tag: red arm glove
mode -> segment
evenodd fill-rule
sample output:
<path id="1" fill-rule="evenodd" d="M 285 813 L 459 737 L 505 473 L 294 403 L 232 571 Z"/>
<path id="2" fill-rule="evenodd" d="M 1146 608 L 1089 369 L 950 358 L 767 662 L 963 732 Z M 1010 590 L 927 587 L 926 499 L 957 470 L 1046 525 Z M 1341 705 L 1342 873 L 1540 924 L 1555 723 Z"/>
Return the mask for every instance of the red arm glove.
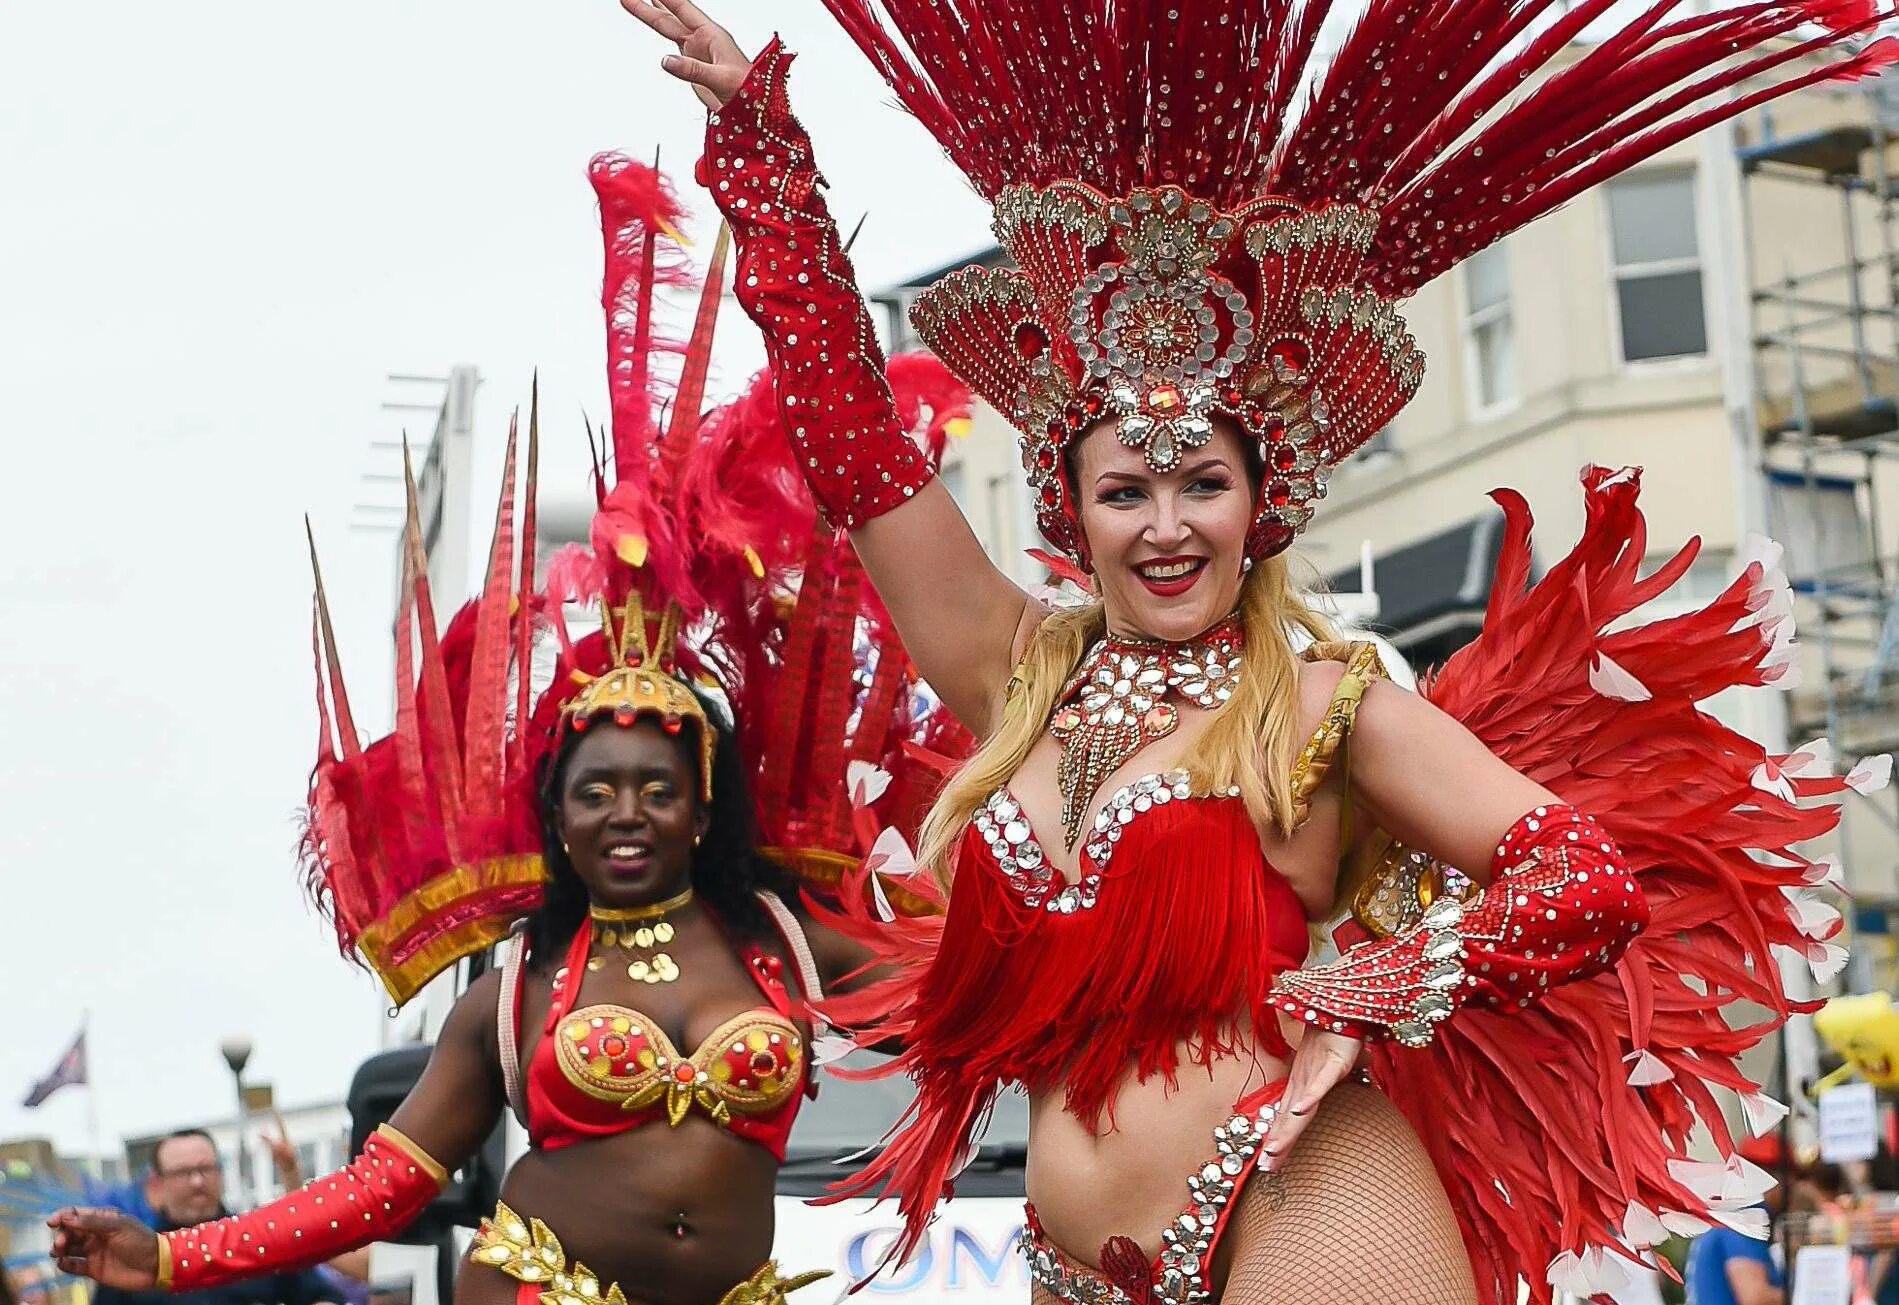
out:
<path id="1" fill-rule="evenodd" d="M 397 1130 L 385 1123 L 366 1141 L 362 1153 L 352 1164 L 254 1211 L 162 1234 L 159 1240 L 158 1287 L 173 1292 L 195 1291 L 250 1277 L 305 1268 L 398 1231 L 416 1217 L 440 1192 L 449 1178 L 443 1167 Z"/>
<path id="2" fill-rule="evenodd" d="M 792 57 L 774 37 L 730 102 L 708 116 L 705 153 L 696 170 L 733 230 L 737 248 L 736 295 L 764 336 L 781 410 L 799 465 L 821 510 L 832 523 L 851 530 L 903 503 L 933 475 L 920 448 L 902 426 L 884 376 L 884 360 L 837 230 L 821 195 L 809 137 L 791 113 L 784 83 Z"/>
<path id="3" fill-rule="evenodd" d="M 1429 1044 L 1436 1024 L 1473 1000 L 1494 1007 L 1527 1007 L 1553 986 L 1608 970 L 1647 924 L 1648 906 L 1617 848 L 1595 820 L 1565 805 L 1531 810 L 1508 831 L 1495 853 L 1490 885 L 1468 902 L 1445 897 L 1430 905 L 1415 928 L 1391 937 L 1355 945 L 1330 964 L 1285 972 L 1273 984 L 1273 1005 L 1293 1016 L 1327 1030 L 1365 1039 L 1390 1038 L 1413 1048 Z"/>

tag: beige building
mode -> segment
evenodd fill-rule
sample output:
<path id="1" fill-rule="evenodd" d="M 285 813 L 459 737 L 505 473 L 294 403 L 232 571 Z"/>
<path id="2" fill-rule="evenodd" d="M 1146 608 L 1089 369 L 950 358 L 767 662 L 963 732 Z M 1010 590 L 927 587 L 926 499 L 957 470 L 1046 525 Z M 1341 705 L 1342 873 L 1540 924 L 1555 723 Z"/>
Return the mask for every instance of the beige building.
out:
<path id="1" fill-rule="evenodd" d="M 1583 502 L 1576 475 L 1586 463 L 1642 466 L 1652 564 L 1697 534 L 1704 550 L 1673 596 L 1683 602 L 1712 597 L 1733 574 L 1750 531 L 1783 540 L 1800 604 L 1803 685 L 1791 692 L 1753 691 L 1714 704 L 1720 716 L 1770 745 L 1831 733 L 1841 744 L 1838 766 L 1899 741 L 1890 653 L 1880 647 L 1899 536 L 1878 505 L 1899 502 L 1888 464 L 1899 443 L 1893 407 L 1899 267 L 1882 120 L 1898 121 L 1899 88 L 1877 85 L 1811 90 L 1681 144 L 1514 235 L 1421 290 L 1404 313 L 1430 364 L 1420 395 L 1370 448 L 1342 468 L 1295 554 L 1339 589 L 1357 589 L 1360 551 L 1370 545 L 1384 632 L 1418 665 L 1439 661 L 1478 631 L 1501 521 L 1485 494 L 1502 485 L 1523 491 L 1535 511 L 1538 569 L 1559 558 L 1579 534 Z M 1024 580 L 1043 574 L 1022 552 L 1038 543 L 1010 429 L 986 409 L 968 439 L 951 448 L 944 476 L 994 555 Z M 1865 925 L 1847 981 L 1860 988 L 1896 985 L 1884 900 L 1899 898 L 1899 830 L 1891 791 L 1850 803 L 1841 853 Z M 903 308 L 947 267 L 920 276 L 882 299 L 900 339 Z"/>

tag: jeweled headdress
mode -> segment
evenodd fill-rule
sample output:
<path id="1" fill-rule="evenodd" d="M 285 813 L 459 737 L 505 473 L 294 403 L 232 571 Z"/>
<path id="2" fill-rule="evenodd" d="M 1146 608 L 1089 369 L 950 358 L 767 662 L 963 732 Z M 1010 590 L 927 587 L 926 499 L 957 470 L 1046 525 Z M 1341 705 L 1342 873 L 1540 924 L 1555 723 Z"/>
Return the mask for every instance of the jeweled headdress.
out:
<path id="1" fill-rule="evenodd" d="M 642 719 L 655 719 L 667 732 L 676 734 L 689 722 L 695 727 L 698 742 L 701 798 L 709 802 L 712 796 L 712 769 L 717 737 L 700 700 L 676 672 L 680 613 L 676 605 L 668 604 L 653 623 L 635 591 L 619 609 L 601 603 L 602 636 L 611 658 L 609 670 L 597 677 L 575 670 L 574 678 L 585 677 L 584 684 L 562 708 L 562 720 L 572 729 L 583 730 L 595 719 L 607 715 L 620 727 L 630 726 Z"/>
<path id="2" fill-rule="evenodd" d="M 1042 531 L 1059 549 L 1085 561 L 1065 458 L 1074 435 L 1105 419 L 1159 471 L 1211 437 L 1213 414 L 1229 416 L 1256 443 L 1263 471 L 1248 553 L 1260 557 L 1282 550 L 1309 519 L 1331 469 L 1380 431 L 1417 391 L 1425 364 L 1396 307 L 1427 281 L 1584 190 L 1702 129 L 1806 84 L 1873 73 L 1899 53 L 1890 40 L 1767 86 L 1748 84 L 1871 29 L 1884 17 L 1864 0 L 1742 4 L 1707 13 L 1659 0 L 1526 93 L 1520 89 L 1614 8 L 1615 0 L 1370 0 L 1335 53 L 1317 49 L 1334 0 L 1024 0 L 1004 6 L 968 0 L 824 0 L 905 103 L 994 207 L 994 232 L 1015 268 L 965 267 L 922 294 L 911 314 L 921 338 L 1017 427 Z M 1806 23 L 1826 25 L 1824 35 L 1797 37 Z"/>

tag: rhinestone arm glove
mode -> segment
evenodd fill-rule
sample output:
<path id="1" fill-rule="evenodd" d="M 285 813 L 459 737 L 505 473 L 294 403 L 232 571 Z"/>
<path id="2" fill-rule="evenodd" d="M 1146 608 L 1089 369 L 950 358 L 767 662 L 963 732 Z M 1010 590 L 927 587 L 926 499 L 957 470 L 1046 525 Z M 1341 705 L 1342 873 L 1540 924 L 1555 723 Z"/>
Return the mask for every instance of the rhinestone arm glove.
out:
<path id="1" fill-rule="evenodd" d="M 1446 897 L 1434 901 L 1411 930 L 1351 947 L 1330 964 L 1285 972 L 1273 984 L 1272 1005 L 1316 1027 L 1365 1039 L 1390 1038 L 1413 1048 L 1429 1044 L 1437 1024 L 1471 1001 L 1498 1008 L 1527 1007 L 1551 987 L 1608 970 L 1647 924 L 1649 908 L 1617 847 L 1594 819 L 1567 806 L 1537 807 L 1512 826 L 1494 853 L 1491 883 L 1468 902 Z"/>
<path id="2" fill-rule="evenodd" d="M 366 1140 L 362 1153 L 350 1165 L 254 1211 L 159 1235 L 158 1286 L 174 1293 L 196 1291 L 255 1276 L 303 1269 L 393 1233 L 410 1223 L 440 1192 L 449 1178 L 444 1168 L 404 1135 L 385 1123 Z"/>
<path id="3" fill-rule="evenodd" d="M 705 152 L 695 172 L 728 220 L 737 245 L 736 294 L 765 339 L 781 412 L 800 467 L 825 517 L 850 530 L 902 504 L 933 475 L 919 446 L 903 428 L 884 375 L 884 359 L 837 230 L 819 190 L 824 183 L 814 164 L 810 140 L 790 110 L 785 84 L 792 57 L 774 37 L 730 102 L 708 116 Z"/>

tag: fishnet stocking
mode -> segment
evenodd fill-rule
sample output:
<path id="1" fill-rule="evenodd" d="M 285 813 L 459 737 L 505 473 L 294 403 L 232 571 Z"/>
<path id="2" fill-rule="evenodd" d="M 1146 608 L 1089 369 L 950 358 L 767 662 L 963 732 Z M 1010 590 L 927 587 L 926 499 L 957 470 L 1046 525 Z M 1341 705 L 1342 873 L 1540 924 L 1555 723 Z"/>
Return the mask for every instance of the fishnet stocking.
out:
<path id="1" fill-rule="evenodd" d="M 1475 1286 L 1449 1201 L 1418 1138 L 1390 1102 L 1374 1088 L 1347 1081 L 1331 1091 L 1278 1174 L 1254 1174 L 1231 1217 L 1219 1255 L 1228 1262 L 1222 1305 L 1475 1305 Z"/>

